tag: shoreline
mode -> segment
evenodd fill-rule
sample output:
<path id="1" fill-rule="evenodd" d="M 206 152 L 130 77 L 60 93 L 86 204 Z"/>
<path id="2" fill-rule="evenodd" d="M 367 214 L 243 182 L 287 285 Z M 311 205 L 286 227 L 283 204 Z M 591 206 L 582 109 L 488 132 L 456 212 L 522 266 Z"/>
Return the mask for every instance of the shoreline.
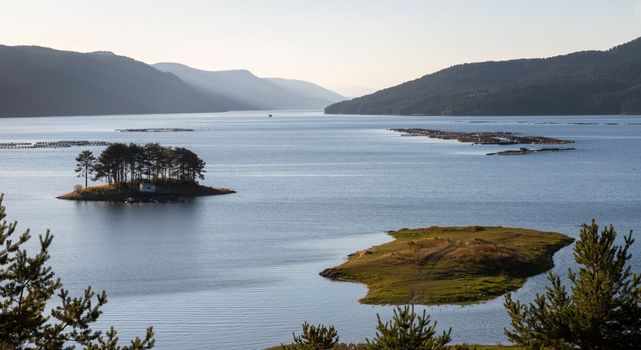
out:
<path id="1" fill-rule="evenodd" d="M 179 202 L 185 199 L 207 196 L 223 195 L 236 193 L 236 191 L 225 188 L 217 188 L 195 184 L 193 185 L 178 184 L 174 185 L 163 185 L 163 192 L 146 193 L 130 188 L 118 188 L 112 185 L 105 185 L 91 186 L 78 191 L 74 191 L 55 197 L 59 199 L 63 200 L 84 201 L 120 202 L 129 203 L 168 203 Z"/>
<path id="2" fill-rule="evenodd" d="M 367 287 L 367 294 L 358 301 L 362 304 L 381 305 L 457 305 L 474 304 L 492 300 L 522 287 L 529 278 L 548 271 L 554 267 L 553 255 L 575 240 L 563 234 L 519 228 L 470 226 L 466 227 L 433 227 L 409 229 L 388 232 L 395 240 L 349 254 L 343 263 L 323 270 L 318 274 L 330 280 L 362 284 Z"/>

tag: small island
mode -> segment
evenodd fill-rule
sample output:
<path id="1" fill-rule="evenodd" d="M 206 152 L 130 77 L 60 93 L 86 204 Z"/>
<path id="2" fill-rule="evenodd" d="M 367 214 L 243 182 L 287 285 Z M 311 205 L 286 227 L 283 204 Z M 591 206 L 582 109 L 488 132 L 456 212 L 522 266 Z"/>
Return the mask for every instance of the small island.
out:
<path id="1" fill-rule="evenodd" d="M 174 202 L 193 197 L 228 194 L 236 192 L 225 188 L 214 188 L 199 184 L 197 180 L 204 180 L 205 162 L 194 153 L 186 148 L 162 146 L 156 143 L 151 143 L 146 145 L 115 143 L 110 145 L 96 158 L 91 151 L 86 150 L 81 152 L 76 158 L 76 172 L 78 177 L 84 178 L 86 186 L 76 185 L 73 191 L 57 197 L 59 199 L 89 201 L 104 201 L 134 203 L 147 202 Z M 106 184 L 87 186 L 90 178 L 95 181 L 103 180 Z"/>
<path id="2" fill-rule="evenodd" d="M 398 230 L 389 232 L 394 241 L 351 254 L 346 262 L 336 267 L 324 270 L 319 275 L 333 280 L 362 283 L 368 285 L 368 294 L 359 301 L 365 304 L 465 304 L 489 300 L 520 288 L 527 278 L 547 271 L 553 267 L 553 254 L 572 243 L 573 239 L 562 234 L 518 228 L 496 227 L 434 227 Z"/>
<path id="3" fill-rule="evenodd" d="M 526 136 L 508 132 L 459 132 L 428 129 L 413 128 L 411 129 L 391 129 L 391 131 L 398 132 L 405 136 L 425 136 L 431 138 L 450 140 L 456 140 L 460 142 L 487 145 L 502 145 L 525 144 L 563 144 L 574 143 L 574 141 L 540 136 Z"/>

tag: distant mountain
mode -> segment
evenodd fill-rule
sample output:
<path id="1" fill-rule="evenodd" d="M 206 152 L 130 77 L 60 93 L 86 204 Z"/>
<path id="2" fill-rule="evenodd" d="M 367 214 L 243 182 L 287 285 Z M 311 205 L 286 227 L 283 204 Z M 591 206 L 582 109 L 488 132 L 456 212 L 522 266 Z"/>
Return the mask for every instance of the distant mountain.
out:
<path id="1" fill-rule="evenodd" d="M 32 46 L 17 46 L 13 47 L 0 45 L 0 117 L 17 116 L 87 115 L 196 112 L 214 112 L 227 110 L 225 98 L 210 94 L 206 96 L 174 75 L 162 72 L 144 63 L 108 52 L 81 53 L 64 51 Z"/>
<path id="2" fill-rule="evenodd" d="M 268 80 L 293 94 L 299 95 L 307 98 L 318 99 L 325 101 L 330 101 L 331 104 L 339 101 L 345 100 L 345 97 L 335 92 L 312 83 L 306 81 L 300 80 L 277 78 L 265 78 Z"/>
<path id="3" fill-rule="evenodd" d="M 496 62 L 487 62 L 458 65 L 376 93 L 329 106 L 325 111 L 329 114 L 452 115 L 547 115 L 606 114 L 641 114 L 641 38 L 605 51 L 587 51 L 543 59 L 524 59 Z"/>
<path id="4" fill-rule="evenodd" d="M 246 70 L 210 71 L 201 70 L 177 63 L 160 63 L 152 65 L 157 69 L 174 74 L 187 83 L 193 86 L 206 95 L 210 93 L 227 98 L 231 102 L 230 109 L 321 109 L 345 98 L 341 96 L 314 84 L 302 81 L 273 78 L 269 79 L 260 78 Z"/>

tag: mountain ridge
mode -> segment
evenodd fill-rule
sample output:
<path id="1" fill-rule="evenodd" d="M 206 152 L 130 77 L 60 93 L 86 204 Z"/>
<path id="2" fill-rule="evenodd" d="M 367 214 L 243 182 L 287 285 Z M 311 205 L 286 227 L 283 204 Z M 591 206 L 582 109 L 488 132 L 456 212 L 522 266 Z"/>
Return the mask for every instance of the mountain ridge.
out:
<path id="1" fill-rule="evenodd" d="M 205 92 L 211 92 L 241 102 L 250 107 L 244 109 L 322 109 L 335 102 L 340 101 L 343 97 L 317 85 L 306 81 L 277 78 L 262 78 L 258 77 L 248 70 L 243 69 L 216 71 L 211 71 L 194 68 L 180 63 L 163 62 L 152 65 L 157 69 L 174 74 L 186 82 Z"/>
<path id="2" fill-rule="evenodd" d="M 124 114 L 199 112 L 218 112 L 227 110 L 219 104 L 208 99 L 174 75 L 161 72 L 141 62 L 127 57 L 103 53 L 82 53 L 59 50 L 37 46 L 10 46 L 0 45 L 0 116 L 4 117 Z"/>
<path id="3" fill-rule="evenodd" d="M 602 114 L 641 114 L 641 37 L 627 43 L 602 51 L 581 51 L 552 57 L 479 62 L 459 64 L 365 96 L 328 106 L 325 111 L 329 114 L 381 114 L 404 115 L 499 115 Z"/>
<path id="4" fill-rule="evenodd" d="M 12 46 L 0 45 L 0 117 L 20 117 L 94 115 L 222 112 L 232 110 L 303 109 L 322 109 L 339 99 L 331 100 L 318 97 L 329 91 L 311 83 L 300 81 L 296 83 L 316 87 L 317 93 L 307 93 L 283 86 L 283 80 L 272 81 L 257 77 L 246 69 L 215 72 L 215 79 L 210 85 L 191 82 L 171 72 L 163 71 L 152 65 L 108 51 L 97 51 L 84 53 L 30 45 Z M 196 70 L 185 65 L 175 64 L 176 69 L 185 71 Z M 220 84 L 217 88 L 212 88 L 216 81 Z M 244 88 L 243 82 L 249 82 Z"/>

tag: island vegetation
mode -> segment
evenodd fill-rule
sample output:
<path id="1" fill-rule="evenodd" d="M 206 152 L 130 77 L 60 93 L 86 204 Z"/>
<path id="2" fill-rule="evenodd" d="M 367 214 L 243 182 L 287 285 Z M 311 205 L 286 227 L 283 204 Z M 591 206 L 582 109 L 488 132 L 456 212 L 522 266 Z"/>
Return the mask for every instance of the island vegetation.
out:
<path id="1" fill-rule="evenodd" d="M 332 280 L 365 283 L 368 287 L 368 295 L 359 301 L 368 304 L 421 304 L 472 303 L 491 299 L 520 288 L 528 277 L 545 272 L 553 267 L 553 253 L 570 244 L 573 240 L 563 234 L 515 228 L 473 226 L 469 227 L 434 227 L 415 229 L 405 229 L 389 232 L 394 241 L 351 254 L 346 262 L 339 266 L 322 271 L 321 275 Z"/>
<path id="2" fill-rule="evenodd" d="M 235 192 L 227 189 L 213 188 L 198 184 L 198 180 L 203 180 L 205 175 L 205 162 L 193 152 L 185 148 L 179 147 L 166 147 L 153 142 L 145 145 L 116 143 L 110 145 L 96 158 L 91 151 L 86 150 L 81 152 L 76 159 L 77 165 L 75 171 L 85 182 L 85 187 L 78 187 L 74 191 L 59 197 L 61 199 L 111 201 L 142 202 L 173 201 L 186 197 L 226 194 Z M 89 177 L 93 180 L 107 182 L 103 185 L 88 186 Z"/>

